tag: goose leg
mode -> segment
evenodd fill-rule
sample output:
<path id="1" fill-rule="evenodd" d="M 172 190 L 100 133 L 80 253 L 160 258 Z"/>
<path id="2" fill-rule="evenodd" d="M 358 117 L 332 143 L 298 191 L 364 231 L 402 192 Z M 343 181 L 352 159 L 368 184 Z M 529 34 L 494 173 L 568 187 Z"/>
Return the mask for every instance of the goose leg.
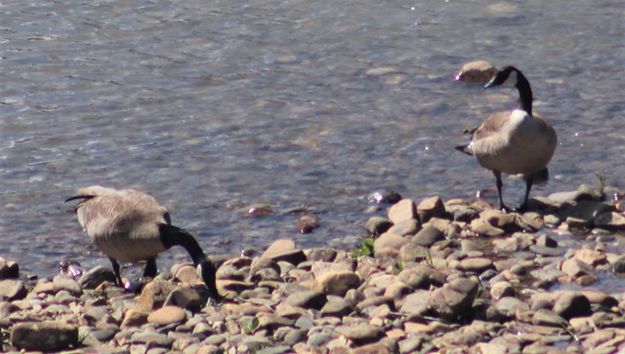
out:
<path id="1" fill-rule="evenodd" d="M 501 178 L 501 172 L 497 171 L 493 171 L 494 174 L 496 178 L 496 185 L 498 193 L 499 201 L 500 205 L 499 206 L 500 209 L 505 212 L 509 212 L 509 208 L 504 204 L 502 196 L 502 190 L 503 184 Z"/>
<path id="2" fill-rule="evenodd" d="M 154 278 L 157 274 L 156 257 L 153 257 L 149 259 L 148 258 L 147 262 L 143 275 L 144 278 L 148 277 L 150 278 Z"/>
<path id="3" fill-rule="evenodd" d="M 533 184 L 533 176 L 530 176 L 530 177 L 526 179 L 526 189 L 523 203 L 521 205 L 519 208 L 519 211 L 522 212 L 526 210 L 530 192 L 531 188 Z"/>
<path id="4" fill-rule="evenodd" d="M 120 267 L 118 263 L 115 259 L 109 257 L 110 263 L 111 261 L 112 266 L 117 282 L 120 287 L 124 288 L 124 285 L 121 276 L 120 271 Z"/>

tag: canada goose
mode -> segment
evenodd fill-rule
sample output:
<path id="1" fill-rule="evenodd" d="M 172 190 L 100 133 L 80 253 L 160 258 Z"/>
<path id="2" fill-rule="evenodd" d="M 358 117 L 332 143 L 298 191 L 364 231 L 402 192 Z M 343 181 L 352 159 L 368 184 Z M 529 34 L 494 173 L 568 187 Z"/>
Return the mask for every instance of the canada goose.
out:
<path id="1" fill-rule="evenodd" d="M 81 200 L 75 207 L 79 223 L 101 251 L 107 256 L 111 262 L 118 284 L 123 287 L 118 261 L 134 263 L 143 260 L 148 260 L 143 276 L 154 277 L 157 273 L 156 258 L 157 254 L 177 245 L 185 248 L 191 257 L 210 293 L 211 297 L 218 299 L 215 276 L 216 270 L 214 264 L 208 259 L 195 239 L 189 232 L 172 225 L 168 211 L 151 196 L 135 190 L 129 189 L 118 190 L 95 185 L 79 189 L 76 195 L 64 201 Z"/>
<path id="2" fill-rule="evenodd" d="M 487 61 L 483 60 L 477 60 L 464 64 L 460 70 L 455 77 L 455 81 L 460 81 L 471 84 L 484 84 L 488 82 L 496 74 L 497 70 L 492 64 Z"/>
<path id="3" fill-rule="evenodd" d="M 510 210 L 503 204 L 501 173 L 512 174 L 521 174 L 526 183 L 525 199 L 518 210 L 522 211 L 526 209 L 530 191 L 536 174 L 543 171 L 554 154 L 557 143 L 557 136 L 555 130 L 545 121 L 540 117 L 533 115 L 532 110 L 533 97 L 529 81 L 518 69 L 512 66 L 507 66 L 496 74 L 484 87 L 488 88 L 503 85 L 511 85 L 517 87 L 519 94 L 519 107 L 511 111 L 495 113 L 488 118 L 479 126 L 466 132 L 473 134 L 471 143 L 455 147 L 459 150 L 476 157 L 480 165 L 492 171 L 495 176 L 501 210 Z"/>

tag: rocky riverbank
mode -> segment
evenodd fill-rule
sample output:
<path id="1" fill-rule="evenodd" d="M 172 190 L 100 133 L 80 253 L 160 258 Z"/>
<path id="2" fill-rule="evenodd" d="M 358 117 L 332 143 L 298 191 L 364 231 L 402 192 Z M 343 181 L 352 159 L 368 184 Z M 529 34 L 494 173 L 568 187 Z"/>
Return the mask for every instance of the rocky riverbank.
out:
<path id="1" fill-rule="evenodd" d="M 62 351 L 76 353 L 327 353 L 615 353 L 625 351 L 625 304 L 618 283 L 625 270 L 625 256 L 617 252 L 625 222 L 620 192 L 581 186 L 579 190 L 531 199 L 530 213 L 502 213 L 484 201 L 444 200 L 434 196 L 417 202 L 404 198 L 362 222 L 370 237 L 352 251 L 326 248 L 300 250 L 292 240 L 279 239 L 261 254 L 222 258 L 218 273 L 218 289 L 227 299 L 217 304 L 209 302 L 205 289 L 191 265 L 176 265 L 147 284 L 137 296 L 113 285 L 113 272 L 98 266 L 82 274 L 67 272 L 50 279 L 20 280 L 18 264 L 0 259 L 0 308 L 1 352 L 38 351 Z"/>

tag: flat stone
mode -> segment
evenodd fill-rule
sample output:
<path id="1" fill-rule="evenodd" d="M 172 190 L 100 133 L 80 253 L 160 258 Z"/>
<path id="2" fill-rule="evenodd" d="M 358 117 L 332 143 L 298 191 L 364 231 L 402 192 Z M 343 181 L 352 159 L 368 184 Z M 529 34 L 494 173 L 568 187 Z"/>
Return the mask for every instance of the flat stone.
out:
<path id="1" fill-rule="evenodd" d="M 378 237 L 374 242 L 374 254 L 381 254 L 384 250 L 389 249 L 396 250 L 394 251 L 398 252 L 402 246 L 408 242 L 409 238 L 394 234 L 389 232 L 385 232 L 385 233 Z"/>
<path id="2" fill-rule="evenodd" d="M 590 249 L 579 249 L 575 251 L 574 255 L 576 259 L 592 266 L 595 267 L 598 265 L 605 264 L 607 263 L 607 258 L 606 253 Z"/>
<path id="3" fill-rule="evenodd" d="M 100 266 L 96 266 L 83 274 L 78 281 L 81 288 L 84 289 L 94 289 L 101 285 L 102 283 L 107 282 L 116 283 L 115 276 L 111 269 Z"/>
<path id="4" fill-rule="evenodd" d="M 423 315 L 428 311 L 429 307 L 430 295 L 429 291 L 425 290 L 416 290 L 416 291 L 408 295 L 404 298 L 402 306 L 400 311 L 403 313 L 418 315 Z"/>
<path id="5" fill-rule="evenodd" d="M 51 351 L 56 351 L 63 350 L 78 344 L 78 328 L 73 325 L 61 322 L 50 322 L 26 322 L 15 324 L 11 331 L 11 343 L 16 347 L 28 350 Z"/>
<path id="6" fill-rule="evenodd" d="M 477 294 L 478 285 L 475 281 L 465 278 L 457 278 L 444 285 L 443 287 L 434 291 L 430 297 L 429 307 L 440 316 L 451 319 L 464 315 L 465 311 L 470 309 Z"/>
<path id="7" fill-rule="evenodd" d="M 516 224 L 517 214 L 511 213 L 505 213 L 498 209 L 488 209 L 480 213 L 480 219 L 485 220 L 494 227 L 505 230 L 512 229 L 516 228 Z"/>
<path id="8" fill-rule="evenodd" d="M 175 287 L 172 283 L 160 278 L 156 278 L 144 286 L 139 297 L 137 301 L 138 306 L 145 311 L 149 312 L 162 306 L 167 298 L 169 294 Z"/>
<path id="9" fill-rule="evenodd" d="M 337 255 L 337 251 L 331 248 L 325 247 L 315 248 L 305 251 L 306 256 L 308 261 L 315 262 L 332 262 L 336 259 Z"/>
<path id="10" fill-rule="evenodd" d="M 357 345 L 362 345 L 379 341 L 384 336 L 384 332 L 378 327 L 367 324 L 358 324 L 351 326 L 345 326 L 337 328 L 337 332 L 343 335 L 352 341 Z"/>
<path id="11" fill-rule="evenodd" d="M 574 278 L 577 278 L 585 275 L 589 275 L 593 274 L 593 268 L 589 265 L 583 262 L 582 262 L 575 258 L 571 258 L 564 261 L 561 266 L 561 270 L 568 275 Z"/>
<path id="12" fill-rule="evenodd" d="M 289 327 L 293 326 L 295 322 L 294 320 L 283 317 L 267 314 L 265 314 L 258 317 L 258 325 L 256 329 L 257 331 L 264 330 L 268 331 L 269 333 L 273 333 L 277 329 L 281 327 Z"/>
<path id="13" fill-rule="evenodd" d="M 419 262 L 424 260 L 428 258 L 429 253 L 429 249 L 427 247 L 421 246 L 415 243 L 411 242 L 406 242 L 399 250 L 399 258 L 404 262 Z M 625 265 L 624 268 L 624 272 L 625 272 Z"/>
<path id="14" fill-rule="evenodd" d="M 149 323 L 154 323 L 162 326 L 182 322 L 186 318 L 186 314 L 182 308 L 175 306 L 165 306 L 157 310 L 156 310 L 149 314 L 147 319 Z"/>
<path id="15" fill-rule="evenodd" d="M 488 269 L 493 269 L 493 263 L 491 259 L 485 258 L 481 258 L 467 258 L 460 261 L 459 265 L 459 269 L 466 271 L 480 273 Z"/>
<path id="16" fill-rule="evenodd" d="M 575 317 L 581 317 L 588 316 L 592 313 L 590 305 L 590 300 L 580 293 L 568 292 L 564 293 L 558 297 L 553 306 L 553 310 L 555 313 L 568 320 Z"/>
<path id="17" fill-rule="evenodd" d="M 53 278 L 52 284 L 56 292 L 63 290 L 65 290 L 74 295 L 80 295 L 82 292 L 82 290 L 79 283 L 75 280 L 62 275 L 58 275 Z"/>
<path id="18" fill-rule="evenodd" d="M 432 217 L 443 218 L 446 213 L 444 204 L 442 200 L 438 195 L 423 199 L 418 205 L 417 208 L 417 212 L 420 219 L 422 223 L 428 222 Z"/>
<path id="19" fill-rule="evenodd" d="M 137 327 L 142 325 L 147 322 L 148 313 L 140 310 L 134 309 L 129 309 L 125 314 L 123 320 L 121 324 L 121 328 L 133 327 Z"/>
<path id="20" fill-rule="evenodd" d="M 19 280 L 10 279 L 0 280 L 0 298 L 10 301 L 23 299 L 27 295 L 27 291 L 23 281 Z"/>
<path id="21" fill-rule="evenodd" d="M 536 240 L 536 245 L 542 247 L 546 247 L 553 248 L 558 246 L 558 243 L 552 238 L 545 234 L 541 234 Z"/>
<path id="22" fill-rule="evenodd" d="M 290 295 L 286 298 L 285 303 L 294 306 L 319 310 L 324 306 L 327 301 L 326 295 L 322 292 L 314 290 L 309 291 L 303 291 L 294 293 Z"/>
<path id="23" fill-rule="evenodd" d="M 402 199 L 402 200 L 390 207 L 388 213 L 388 217 L 390 221 L 394 224 L 398 224 L 404 221 L 418 218 L 417 212 L 416 205 L 411 199 Z"/>
<path id="24" fill-rule="evenodd" d="M 395 234 L 402 236 L 414 235 L 420 228 L 420 226 L 416 220 L 410 219 L 411 220 L 406 220 L 399 223 L 395 225 L 388 229 L 389 232 Z"/>
<path id="25" fill-rule="evenodd" d="M 153 332 L 135 332 L 131 337 L 132 342 L 137 343 L 142 343 L 146 344 L 151 347 L 153 346 L 162 347 L 170 347 L 174 341 L 174 339 L 169 337 L 166 335 Z"/>
<path id="26" fill-rule="evenodd" d="M 568 322 L 564 318 L 552 311 L 544 310 L 538 310 L 533 314 L 532 321 L 533 324 L 538 325 L 553 326 L 561 328 L 567 328 Z"/>
<path id="27" fill-rule="evenodd" d="M 195 312 L 200 311 L 204 306 L 208 300 L 208 293 L 203 296 L 196 289 L 189 287 L 184 287 L 178 287 L 170 292 L 164 302 L 164 306 L 175 306 Z"/>
<path id="28" fill-rule="evenodd" d="M 495 303 L 495 306 L 498 311 L 506 316 L 510 317 L 514 317 L 518 311 L 529 311 L 529 305 L 514 297 L 503 297 Z"/>
<path id="29" fill-rule="evenodd" d="M 315 289 L 323 292 L 326 294 L 331 295 L 344 296 L 349 289 L 357 288 L 361 283 L 360 277 L 355 273 L 351 271 L 338 271 L 336 272 L 328 272 L 322 275 L 315 280 Z"/>
<path id="30" fill-rule="evenodd" d="M 488 222 L 481 218 L 478 218 L 471 221 L 470 227 L 472 231 L 480 235 L 491 237 L 495 237 L 503 235 L 506 232 L 500 228 L 496 227 L 492 225 Z"/>
<path id="31" fill-rule="evenodd" d="M 373 216 L 365 223 L 365 228 L 368 234 L 372 236 L 378 236 L 384 233 L 392 227 L 393 223 L 388 219 L 384 217 L 377 216 Z"/>
<path id="32" fill-rule="evenodd" d="M 417 233 L 410 241 L 410 242 L 420 246 L 426 247 L 430 247 L 432 245 L 437 242 L 445 239 L 443 232 L 436 228 L 431 226 L 425 226 L 422 230 Z"/>
<path id="33" fill-rule="evenodd" d="M 493 284 L 490 291 L 491 296 L 494 300 L 498 300 L 504 297 L 510 297 L 515 295 L 515 293 L 514 289 L 510 283 L 506 281 L 500 281 Z"/>
<path id="34" fill-rule="evenodd" d="M 191 265 L 186 264 L 178 267 L 174 270 L 172 266 L 172 272 L 174 279 L 184 284 L 193 285 L 202 284 L 203 282 L 199 275 L 198 275 L 197 271 L 195 267 Z"/>
<path id="35" fill-rule="evenodd" d="M 303 251 L 295 248 L 295 242 L 290 239 L 279 239 L 273 242 L 266 251 L 262 254 L 260 258 L 267 258 L 272 260 L 276 262 L 285 261 L 296 265 L 302 262 L 306 261 L 306 257 Z"/>
<path id="36" fill-rule="evenodd" d="M 347 301 L 343 299 L 339 298 L 340 299 L 330 300 L 325 304 L 321 310 L 321 316 L 329 316 L 342 317 L 349 314 L 353 311 L 351 304 Z"/>

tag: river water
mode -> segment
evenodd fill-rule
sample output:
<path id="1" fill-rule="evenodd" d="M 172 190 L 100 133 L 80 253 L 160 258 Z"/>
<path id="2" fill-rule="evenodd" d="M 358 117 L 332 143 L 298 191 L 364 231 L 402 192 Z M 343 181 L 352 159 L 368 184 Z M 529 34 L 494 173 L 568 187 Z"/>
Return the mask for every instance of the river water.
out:
<path id="1" fill-rule="evenodd" d="M 452 147 L 466 140 L 459 132 L 480 122 L 490 113 L 514 107 L 517 93 L 508 89 L 487 91 L 453 82 L 453 74 L 464 62 L 484 57 L 499 66 L 514 64 L 528 76 L 535 94 L 535 109 L 554 124 L 561 143 L 550 165 L 551 181 L 533 192 L 537 195 L 576 188 L 580 183 L 597 184 L 596 174 L 605 175 L 609 184 L 623 188 L 625 141 L 625 98 L 622 87 L 625 64 L 625 2 L 621 1 L 404 1 L 98 1 L 0 1 L 0 256 L 18 261 L 24 271 L 51 275 L 60 259 L 73 258 L 88 266 L 108 263 L 83 234 L 65 200 L 76 188 L 92 184 L 147 190 L 169 208 L 175 224 L 192 230 L 209 253 L 235 253 L 244 248 L 262 248 L 279 236 L 295 237 L 301 246 L 335 245 L 349 247 L 363 232 L 369 192 L 389 188 L 414 199 L 431 195 L 470 198 L 480 189 L 488 200 L 497 199 L 492 175 Z M 283 209 L 304 204 L 317 214 L 322 226 L 309 235 L 298 235 L 295 226 L 299 214 L 282 214 Z M 515 205 L 524 190 L 522 181 L 505 179 L 505 198 Z M 263 218 L 246 217 L 245 207 L 255 203 L 270 203 L 275 213 Z M 166 261 L 185 255 L 178 250 L 161 257 Z"/>

